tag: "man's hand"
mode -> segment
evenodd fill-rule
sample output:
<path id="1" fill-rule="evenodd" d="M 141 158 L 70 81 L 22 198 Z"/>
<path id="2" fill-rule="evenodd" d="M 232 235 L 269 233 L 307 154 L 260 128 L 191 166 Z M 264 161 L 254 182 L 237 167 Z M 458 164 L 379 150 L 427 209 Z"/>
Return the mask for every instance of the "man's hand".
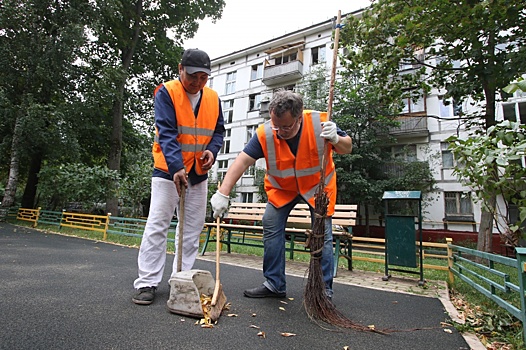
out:
<path id="1" fill-rule="evenodd" d="M 230 198 L 226 196 L 218 191 L 216 191 L 216 193 L 212 196 L 210 201 L 213 212 L 213 217 L 216 218 L 224 214 L 228 209 Z"/>
<path id="2" fill-rule="evenodd" d="M 211 151 L 207 150 L 205 150 L 200 158 L 201 163 L 202 161 L 202 166 L 203 170 L 210 170 L 214 162 L 214 157 Z"/>
<path id="3" fill-rule="evenodd" d="M 339 142 L 339 137 L 337 133 L 337 128 L 335 123 L 330 121 L 326 121 L 328 122 L 322 122 L 322 133 L 319 135 L 329 141 L 333 145 Z"/>
<path id="4" fill-rule="evenodd" d="M 187 175 L 185 170 L 184 168 L 175 173 L 173 179 L 174 183 L 176 186 L 177 191 L 180 196 L 181 193 L 181 189 L 183 186 L 186 187 L 188 186 Z"/>

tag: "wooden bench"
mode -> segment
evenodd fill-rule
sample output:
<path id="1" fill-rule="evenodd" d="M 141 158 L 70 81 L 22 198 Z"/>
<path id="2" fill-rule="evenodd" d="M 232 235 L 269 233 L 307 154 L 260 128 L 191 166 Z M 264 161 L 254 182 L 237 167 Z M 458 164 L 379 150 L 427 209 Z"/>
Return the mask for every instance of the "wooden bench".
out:
<path id="1" fill-rule="evenodd" d="M 231 204 L 227 215 L 220 224 L 220 229 L 225 233 L 220 242 L 227 245 L 227 252 L 231 253 L 231 245 L 235 244 L 244 246 L 263 247 L 263 232 L 262 219 L 267 203 L 235 203 Z M 352 261 L 349 253 L 352 235 L 352 228 L 355 224 L 356 210 L 356 205 L 346 205 L 336 204 L 335 213 L 332 218 L 334 247 L 334 277 L 336 275 L 340 255 L 348 260 L 348 268 L 352 269 Z M 306 229 L 311 229 L 311 219 L 309 207 L 304 203 L 299 203 L 292 210 L 287 220 L 286 237 L 286 250 L 289 254 L 289 259 L 294 259 L 294 252 L 309 252 L 305 246 L 306 237 Z M 205 255 L 208 244 L 215 234 L 216 222 L 205 223 L 206 231 L 206 237 L 200 254 Z"/>

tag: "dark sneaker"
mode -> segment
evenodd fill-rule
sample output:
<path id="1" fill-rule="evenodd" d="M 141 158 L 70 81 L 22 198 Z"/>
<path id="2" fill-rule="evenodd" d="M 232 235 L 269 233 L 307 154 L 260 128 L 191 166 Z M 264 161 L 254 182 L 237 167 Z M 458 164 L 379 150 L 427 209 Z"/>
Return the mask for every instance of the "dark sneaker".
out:
<path id="1" fill-rule="evenodd" d="M 282 298 L 286 297 L 286 292 L 275 293 L 273 292 L 263 285 L 260 286 L 252 289 L 248 289 L 244 291 L 244 295 L 245 297 L 254 298 L 263 298 L 267 297 Z"/>
<path id="2" fill-rule="evenodd" d="M 154 300 L 156 287 L 142 287 L 144 288 L 139 288 L 134 296 L 133 295 L 132 301 L 136 304 L 143 305 L 147 305 L 151 304 Z"/>

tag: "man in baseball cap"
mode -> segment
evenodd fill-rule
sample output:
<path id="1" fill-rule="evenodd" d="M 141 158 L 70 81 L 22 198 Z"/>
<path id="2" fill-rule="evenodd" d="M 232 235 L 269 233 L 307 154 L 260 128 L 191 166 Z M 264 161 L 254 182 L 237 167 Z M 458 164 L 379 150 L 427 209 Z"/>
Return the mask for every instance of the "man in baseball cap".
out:
<path id="1" fill-rule="evenodd" d="M 197 72 L 204 72 L 211 76 L 210 66 L 211 67 L 210 59 L 207 53 L 201 50 L 197 49 L 188 49 L 184 51 L 181 62 L 182 66 L 184 66 L 188 74 L 193 74 Z"/>
<path id="2" fill-rule="evenodd" d="M 182 256 L 181 267 L 178 260 L 173 258 L 172 278 L 178 270 L 183 271 L 192 269 L 198 252 L 199 238 L 205 222 L 208 187 L 208 174 L 223 144 L 224 122 L 219 95 L 206 85 L 211 73 L 211 63 L 208 55 L 203 51 L 196 49 L 187 49 L 183 54 L 182 59 L 178 66 L 179 72 L 178 78 L 160 84 L 154 91 L 154 119 L 156 132 L 152 149 L 154 164 L 150 208 L 138 255 L 138 277 L 134 282 L 135 293 L 132 298 L 133 303 L 140 305 L 148 305 L 154 301 L 156 290 L 161 282 L 166 261 L 166 243 L 171 221 L 176 210 L 178 219 L 183 212 L 180 207 L 180 195 L 185 192 L 184 211 L 185 218 L 180 220 L 177 226 L 176 243 L 179 237 L 179 232 L 184 232 L 181 252 L 177 243 L 175 256 Z M 169 281 L 172 287 L 167 306 L 170 311 L 177 313 L 177 278 Z M 178 225 L 184 222 L 184 229 Z"/>

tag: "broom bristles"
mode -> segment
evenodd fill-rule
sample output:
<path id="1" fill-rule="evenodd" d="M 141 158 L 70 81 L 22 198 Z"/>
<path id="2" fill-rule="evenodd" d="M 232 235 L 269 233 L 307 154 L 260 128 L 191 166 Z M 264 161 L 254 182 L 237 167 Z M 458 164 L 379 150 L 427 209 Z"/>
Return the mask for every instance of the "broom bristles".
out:
<path id="1" fill-rule="evenodd" d="M 304 294 L 304 303 L 305 309 L 309 318 L 315 321 L 322 321 L 333 326 L 340 328 L 374 332 L 385 334 L 384 332 L 354 322 L 341 313 L 327 296 L 325 290 L 325 286 L 321 264 L 322 251 L 324 243 L 325 229 L 325 219 L 327 215 L 327 207 L 329 203 L 329 199 L 322 186 L 319 186 L 315 196 L 315 218 L 310 239 L 310 247 L 311 257 L 309 265 L 309 272 Z"/>

